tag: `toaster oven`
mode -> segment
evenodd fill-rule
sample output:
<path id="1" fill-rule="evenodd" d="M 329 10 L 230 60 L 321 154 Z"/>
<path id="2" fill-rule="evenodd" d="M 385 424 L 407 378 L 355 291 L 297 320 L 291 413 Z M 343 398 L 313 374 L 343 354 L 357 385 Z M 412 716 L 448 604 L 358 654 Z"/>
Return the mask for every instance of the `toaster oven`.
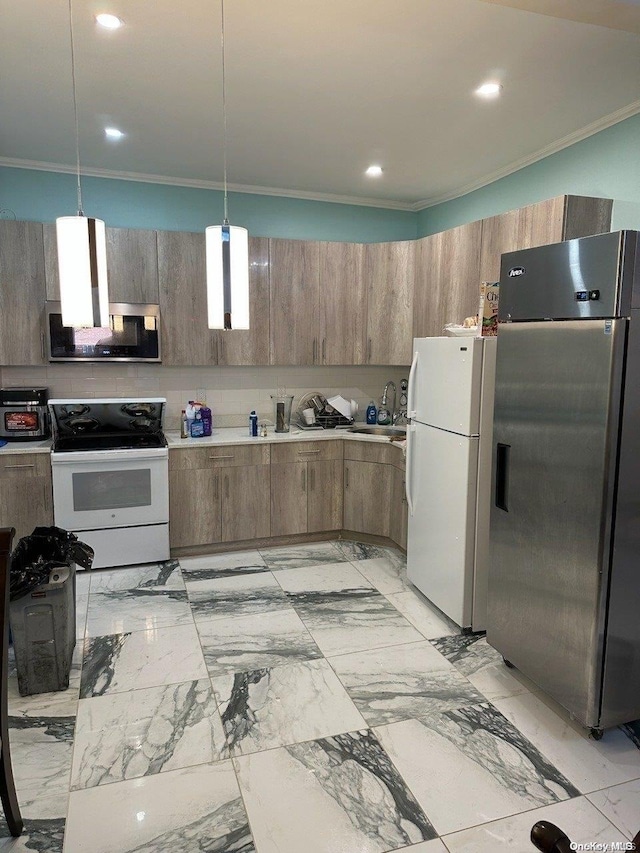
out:
<path id="1" fill-rule="evenodd" d="M 18 441 L 41 440 L 50 436 L 50 424 L 47 404 L 48 396 L 48 388 L 27 388 L 16 387 L 0 389 L 0 438 L 11 441 Z"/>

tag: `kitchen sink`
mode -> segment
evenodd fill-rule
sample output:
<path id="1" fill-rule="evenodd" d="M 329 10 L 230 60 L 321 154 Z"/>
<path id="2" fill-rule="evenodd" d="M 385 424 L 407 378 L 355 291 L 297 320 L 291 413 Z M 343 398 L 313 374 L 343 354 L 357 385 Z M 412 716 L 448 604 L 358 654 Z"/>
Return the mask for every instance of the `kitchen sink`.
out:
<path id="1" fill-rule="evenodd" d="M 403 437 L 406 435 L 406 426 L 392 426 L 372 425 L 370 426 L 357 426 L 349 428 L 349 432 L 361 434 L 387 436 L 392 437 L 392 436 Z"/>

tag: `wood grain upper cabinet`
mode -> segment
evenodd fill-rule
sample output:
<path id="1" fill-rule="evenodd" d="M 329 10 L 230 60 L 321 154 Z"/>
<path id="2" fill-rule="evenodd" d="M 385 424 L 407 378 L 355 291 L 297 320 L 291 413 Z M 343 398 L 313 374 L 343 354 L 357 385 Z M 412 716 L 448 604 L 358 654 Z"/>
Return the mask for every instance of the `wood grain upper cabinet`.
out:
<path id="1" fill-rule="evenodd" d="M 363 269 L 367 296 L 366 364 L 405 365 L 410 363 L 413 332 L 413 307 L 415 240 L 402 242 L 365 244 Z"/>
<path id="2" fill-rule="evenodd" d="M 107 249 L 107 271 L 110 302 L 154 304 L 159 303 L 157 241 L 155 231 L 151 230 L 129 229 L 106 227 Z M 44 228 L 45 262 L 47 299 L 56 301 L 60 300 L 56 235 L 55 224 L 46 224 Z"/>
<path id="3" fill-rule="evenodd" d="M 480 220 L 417 240 L 414 301 L 414 316 L 413 337 L 442 336 L 445 323 L 461 323 L 465 317 L 476 314 L 478 309 L 480 276 L 480 260 L 482 225 Z"/>
<path id="4" fill-rule="evenodd" d="M 365 364 L 366 352 L 366 314 L 364 310 L 366 291 L 363 273 L 364 244 L 324 242 L 319 245 L 319 294 L 321 341 L 320 346 L 320 360 L 322 364 L 337 365 Z"/>
<path id="5" fill-rule="evenodd" d="M 314 241 L 275 239 L 269 240 L 270 268 L 270 363 L 277 365 L 301 365 L 318 364 L 321 360 L 321 340 L 319 320 L 319 243 Z"/>
<path id="6" fill-rule="evenodd" d="M 43 227 L 40 223 L 9 220 L 0 220 L 0 365 L 40 365 L 45 363 L 44 344 L 44 313 L 45 287 Z"/>
<path id="7" fill-rule="evenodd" d="M 250 330 L 213 331 L 212 334 L 217 344 L 218 364 L 225 365 L 266 365 L 270 364 L 269 315 L 269 238 L 261 238 L 249 237 L 249 244 Z"/>
<path id="8" fill-rule="evenodd" d="M 165 365 L 211 365 L 217 362 L 216 338 L 207 325 L 206 272 L 205 265 L 205 234 L 201 233 L 158 231 L 157 236 L 160 316 L 161 330 L 162 360 Z"/>
<path id="9" fill-rule="evenodd" d="M 610 199 L 573 196 L 560 196 L 486 219 L 482 223 L 482 243 L 480 273 L 481 281 L 499 281 L 501 256 L 504 253 L 610 231 L 612 204 Z"/>

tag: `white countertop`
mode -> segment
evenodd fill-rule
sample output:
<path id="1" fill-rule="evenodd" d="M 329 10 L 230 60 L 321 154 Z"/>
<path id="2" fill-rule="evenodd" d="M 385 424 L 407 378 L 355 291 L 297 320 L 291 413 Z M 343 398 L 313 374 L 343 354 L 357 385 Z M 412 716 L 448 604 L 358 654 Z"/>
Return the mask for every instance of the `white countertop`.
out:
<path id="1" fill-rule="evenodd" d="M 173 431 L 165 433 L 170 449 L 187 448 L 201 446 L 231 444 L 248 444 L 282 442 L 316 441 L 335 440 L 360 441 L 392 444 L 398 446 L 399 451 L 403 450 L 402 443 L 397 441 L 391 442 L 388 436 L 383 436 L 351 433 L 344 429 L 322 430 L 302 430 L 293 426 L 289 433 L 275 433 L 273 426 L 268 428 L 268 433 L 265 438 L 248 436 L 248 427 L 214 429 L 211 437 L 187 438 L 181 438 L 179 432 Z"/>
<path id="2" fill-rule="evenodd" d="M 340 440 L 390 443 L 403 452 L 403 443 L 397 441 L 391 442 L 388 436 L 382 436 L 351 433 L 346 430 L 303 430 L 293 427 L 289 433 L 275 433 L 274 428 L 269 426 L 266 438 L 247 436 L 248 429 L 244 427 L 230 428 L 214 429 L 211 437 L 191 438 L 181 439 L 178 431 L 165 432 L 169 448 L 174 449 L 227 444 L 245 444 L 285 442 Z M 9 455 L 31 453 L 51 453 L 51 439 L 41 441 L 9 442 L 0 448 L 0 454 Z"/>
<path id="3" fill-rule="evenodd" d="M 7 444 L 0 447 L 0 454 L 11 455 L 15 454 L 50 453 L 52 444 L 51 439 L 36 441 L 23 441 L 17 442 L 8 441 Z"/>

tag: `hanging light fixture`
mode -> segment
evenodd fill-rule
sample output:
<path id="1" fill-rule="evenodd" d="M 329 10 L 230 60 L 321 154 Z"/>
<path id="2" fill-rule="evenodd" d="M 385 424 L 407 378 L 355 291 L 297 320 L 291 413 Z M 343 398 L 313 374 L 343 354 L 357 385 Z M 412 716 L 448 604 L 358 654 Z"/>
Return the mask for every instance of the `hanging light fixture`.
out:
<path id="1" fill-rule="evenodd" d="M 248 235 L 247 229 L 229 224 L 228 214 L 227 165 L 227 132 L 226 105 L 224 0 L 221 0 L 222 91 L 223 121 L 224 218 L 222 226 L 210 226 L 205 229 L 208 315 L 208 328 L 213 329 L 249 329 L 249 280 Z"/>
<path id="2" fill-rule="evenodd" d="M 56 218 L 56 229 L 62 322 L 64 326 L 82 327 L 109 326 L 109 307 L 107 281 L 106 248 L 106 229 L 103 221 L 86 217 L 83 211 L 80 172 L 80 150 L 75 68 L 75 56 L 73 32 L 72 0 L 68 0 L 73 98 L 75 127 L 78 215 Z"/>

